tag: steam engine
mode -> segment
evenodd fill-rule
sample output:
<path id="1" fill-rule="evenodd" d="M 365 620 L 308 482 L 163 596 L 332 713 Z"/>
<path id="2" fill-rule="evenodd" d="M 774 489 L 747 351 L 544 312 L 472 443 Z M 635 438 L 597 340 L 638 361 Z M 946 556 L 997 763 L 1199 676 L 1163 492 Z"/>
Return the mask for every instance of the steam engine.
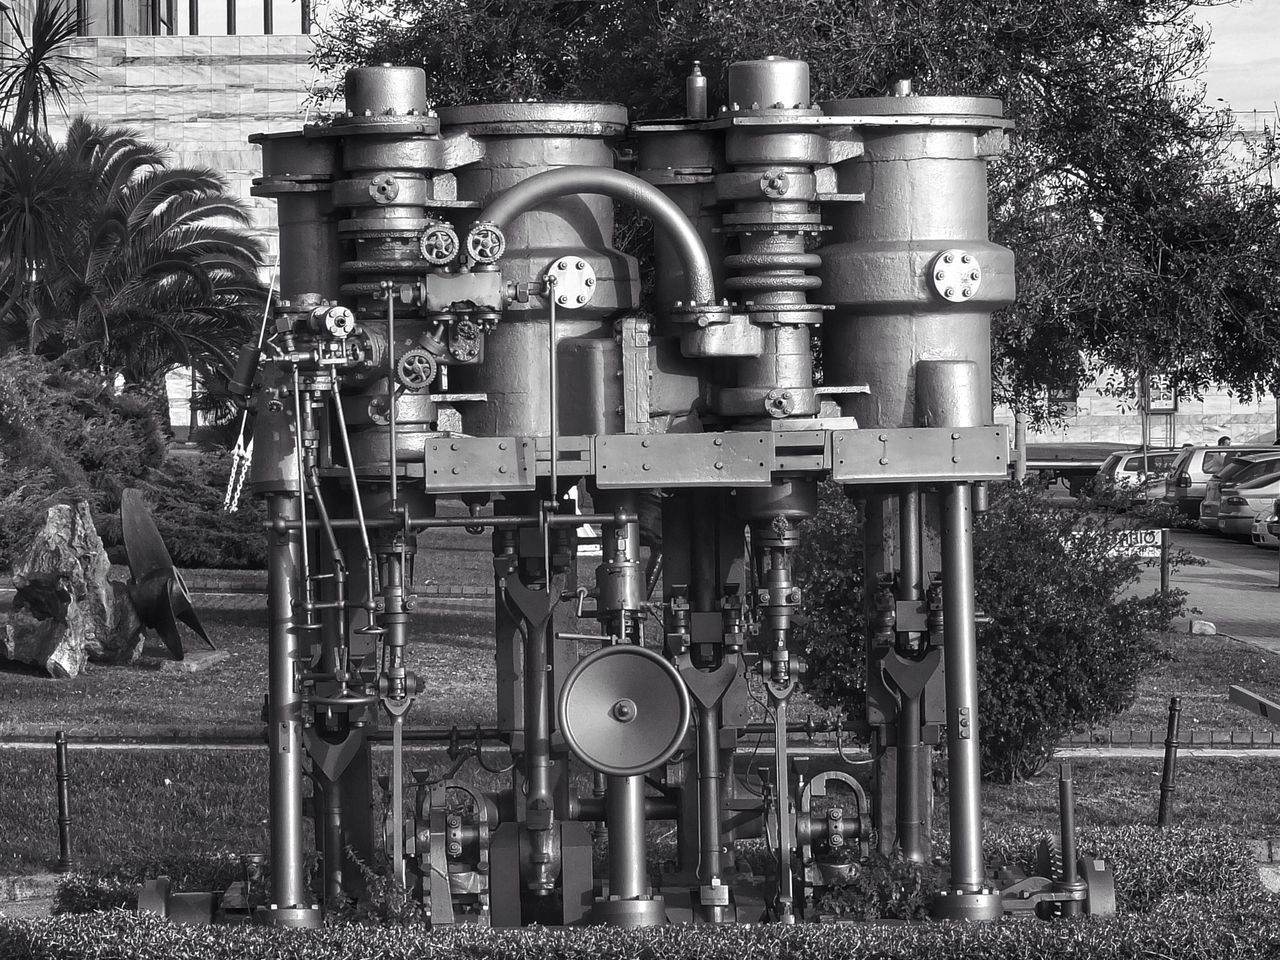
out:
<path id="1" fill-rule="evenodd" d="M 770 57 L 729 66 L 726 103 L 711 111 L 701 71 L 689 77 L 686 117 L 635 123 L 613 103 L 482 103 L 432 111 L 422 70 L 381 65 L 349 71 L 344 113 L 294 132 L 258 134 L 265 170 L 254 191 L 277 201 L 280 229 L 279 295 L 267 333 L 239 380 L 256 413 L 250 487 L 269 510 L 270 923 L 308 925 L 364 892 L 366 866 L 385 853 L 389 870 L 440 924 L 613 923 L 814 919 L 823 885 L 857 870 L 870 845 L 930 861 L 934 746 L 945 741 L 951 842 L 948 879 L 934 909 L 940 917 L 993 918 L 1004 908 L 982 859 L 972 526 L 988 481 L 1006 476 L 1007 439 L 992 419 L 989 313 L 1014 299 L 1013 254 L 987 240 L 986 162 L 1002 150 L 1008 125 L 996 100 L 910 95 L 812 103 L 807 63 Z M 793 570 L 803 522 L 814 516 L 822 480 L 864 504 L 869 761 L 799 755 L 789 738 L 805 727 L 788 705 L 806 675 L 789 642 L 804 601 Z M 492 538 L 497 700 L 492 727 L 458 731 L 414 723 L 439 678 L 410 669 L 414 557 L 445 529 L 459 527 Z M 406 743 L 468 747 L 501 787 L 406 771 Z M 638 261 L 614 247 L 615 219 L 624 208 L 653 223 L 656 288 L 644 302 Z M 645 838 L 656 825 L 675 837 L 675 864 L 652 873 Z M 734 852 L 744 839 L 766 847 L 771 868 L 753 873 Z M 577 549 L 582 524 L 599 525 L 602 545 L 595 565 Z M 617 168 L 612 144 L 625 136 L 637 145 L 632 173 Z M 385 817 L 376 815 L 375 761 L 387 760 Z M 320 882 L 308 881 L 305 837 L 314 832 Z"/>

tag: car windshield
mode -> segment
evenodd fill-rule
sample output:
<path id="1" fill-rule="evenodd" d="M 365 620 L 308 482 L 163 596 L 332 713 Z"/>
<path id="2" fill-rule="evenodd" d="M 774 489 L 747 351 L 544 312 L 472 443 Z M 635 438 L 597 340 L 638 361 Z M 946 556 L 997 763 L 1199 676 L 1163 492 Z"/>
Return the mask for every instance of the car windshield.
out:
<path id="1" fill-rule="evenodd" d="M 1249 495 L 1257 495 L 1260 490 L 1280 480 L 1280 472 L 1273 471 L 1253 479 L 1247 482 L 1239 484 L 1236 489 L 1239 493 Z"/>

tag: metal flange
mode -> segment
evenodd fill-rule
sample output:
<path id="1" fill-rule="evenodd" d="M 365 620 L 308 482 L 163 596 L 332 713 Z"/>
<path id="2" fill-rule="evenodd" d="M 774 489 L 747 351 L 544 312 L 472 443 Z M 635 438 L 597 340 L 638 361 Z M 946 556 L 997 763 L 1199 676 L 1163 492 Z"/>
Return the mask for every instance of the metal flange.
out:
<path id="1" fill-rule="evenodd" d="M 580 661 L 566 677 L 557 704 L 558 725 L 566 743 L 575 756 L 594 769 L 612 776 L 634 776 L 644 774 L 665 762 L 677 751 L 687 732 L 690 715 L 689 694 L 675 667 L 655 652 L 632 644 L 603 647 Z"/>

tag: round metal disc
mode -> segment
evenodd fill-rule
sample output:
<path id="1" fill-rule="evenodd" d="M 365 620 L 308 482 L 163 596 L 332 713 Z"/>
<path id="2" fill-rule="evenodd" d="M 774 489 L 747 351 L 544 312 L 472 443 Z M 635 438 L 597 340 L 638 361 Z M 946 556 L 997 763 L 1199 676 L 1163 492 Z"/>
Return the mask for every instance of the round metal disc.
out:
<path id="1" fill-rule="evenodd" d="M 1084 857 L 1079 861 L 1078 872 L 1087 885 L 1086 913 L 1096 916 L 1107 916 L 1114 915 L 1117 909 L 1114 876 L 1110 864 L 1104 860 Z"/>
<path id="2" fill-rule="evenodd" d="M 689 694 L 675 667 L 654 652 L 631 644 L 604 647 L 581 660 L 566 677 L 558 702 L 558 725 L 573 754 L 593 769 L 613 776 L 635 776 L 648 772 L 666 761 L 679 747 L 689 726 L 690 710 Z"/>

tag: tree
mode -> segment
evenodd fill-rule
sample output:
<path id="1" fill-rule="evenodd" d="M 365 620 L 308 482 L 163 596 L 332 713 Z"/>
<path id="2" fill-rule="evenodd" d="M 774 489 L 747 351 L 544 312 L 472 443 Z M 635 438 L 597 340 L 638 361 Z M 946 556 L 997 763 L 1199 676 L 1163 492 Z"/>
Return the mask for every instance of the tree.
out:
<path id="1" fill-rule="evenodd" d="M 0 349 L 16 344 L 51 358 L 63 356 L 112 376 L 118 373 L 162 407 L 164 373 L 183 364 L 208 377 L 230 374 L 230 356 L 260 316 L 265 291 L 258 278 L 263 246 L 248 232 L 251 222 L 246 206 L 228 193 L 227 180 L 209 168 L 171 168 L 167 152 L 126 127 L 109 128 L 76 117 L 60 142 L 49 135 L 46 122 L 50 101 L 64 110 L 68 93 L 86 73 L 65 50 L 78 22 L 59 5 L 43 0 L 36 7 L 28 40 L 11 13 L 7 14 L 17 40 L 9 43 L 0 67 L 0 109 L 10 120 L 0 134 Z"/>
<path id="2" fill-rule="evenodd" d="M 1116 547 L 1120 531 L 1103 517 L 1075 504 L 1063 508 L 1043 499 L 1031 488 L 1002 483 L 994 488 L 991 506 L 974 525 L 976 600 L 986 619 L 979 631 L 980 727 L 984 777 L 1006 782 L 1032 776 L 1042 768 L 1059 742 L 1074 729 L 1104 724 L 1133 703 L 1138 679 L 1160 656 L 1159 636 L 1184 609 L 1185 593 L 1135 592 L 1143 561 Z M 807 619 L 795 638 L 810 666 L 804 684 L 817 701 L 859 719 L 865 712 L 865 617 L 862 602 L 861 520 L 856 510 L 833 485 L 824 488 L 817 517 L 805 523 L 796 576 L 804 584 Z"/>
<path id="3" fill-rule="evenodd" d="M 1105 365 L 1124 372 L 1115 389 L 1131 395 L 1139 370 L 1159 370 L 1188 395 L 1218 381 L 1247 397 L 1276 382 L 1275 360 L 1280 344 L 1280 219 L 1271 185 L 1249 175 L 1272 159 L 1270 141 L 1253 151 L 1233 132 L 1229 113 L 1210 109 L 1196 80 L 1205 63 L 1208 35 L 1193 19 L 1194 10 L 1223 0 L 721 0 L 638 4 L 623 0 L 527 4 L 516 0 L 393 0 L 339 9 L 318 42 L 316 62 L 335 79 L 345 66 L 386 61 L 424 66 L 433 100 L 442 103 L 526 97 L 617 100 L 646 119 L 679 113 L 689 61 L 700 58 L 716 90 L 730 61 L 778 53 L 810 61 L 815 99 L 875 95 L 897 76 L 912 76 L 919 94 L 979 93 L 1000 97 L 1020 130 L 1006 159 L 993 167 L 991 206 L 993 237 L 1018 253 L 1019 302 L 996 318 L 995 337 L 999 399 L 1043 417 L 1045 387 L 1077 388 Z"/>

